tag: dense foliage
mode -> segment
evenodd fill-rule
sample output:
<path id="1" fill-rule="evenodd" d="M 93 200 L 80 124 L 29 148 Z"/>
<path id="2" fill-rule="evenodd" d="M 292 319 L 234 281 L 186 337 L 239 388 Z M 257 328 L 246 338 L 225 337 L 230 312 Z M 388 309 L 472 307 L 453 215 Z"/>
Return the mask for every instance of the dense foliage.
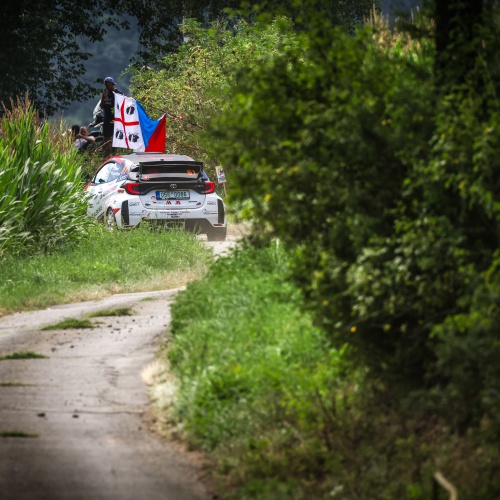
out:
<path id="1" fill-rule="evenodd" d="M 63 136 L 62 131 L 48 123 L 41 123 L 36 112 L 27 99 L 11 111 L 7 111 L 2 118 L 0 130 L 0 257 L 4 254 L 13 255 L 40 252 L 53 252 L 56 248 L 79 241 L 85 235 L 91 222 L 86 216 L 87 203 L 83 195 L 83 186 L 78 155 L 71 147 L 70 138 Z"/>
<path id="2" fill-rule="evenodd" d="M 138 3 L 128 0 L 124 0 L 124 5 L 127 12 L 136 17 L 140 31 L 139 39 L 140 47 L 138 54 L 139 59 L 149 64 L 157 62 L 181 46 L 185 36 L 178 28 L 187 19 L 194 19 L 207 29 L 212 22 L 222 22 L 232 27 L 236 19 L 250 22 L 261 16 L 269 17 L 284 15 L 301 18 L 301 27 L 305 26 L 310 9 L 320 13 L 334 25 L 341 26 L 348 31 L 353 30 L 355 25 L 363 22 L 370 14 L 374 7 L 380 8 L 380 0 L 344 0 L 340 3 L 336 0 L 261 0 L 257 2 L 250 2 L 246 0 L 213 0 L 209 2 L 192 0 L 165 0 Z"/>
<path id="3" fill-rule="evenodd" d="M 300 312 L 300 292 L 286 278 L 289 261 L 279 243 L 262 250 L 249 247 L 235 251 L 230 257 L 218 260 L 203 280 L 189 284 L 185 292 L 180 293 L 172 307 L 171 341 L 165 346 L 170 368 L 179 381 L 178 394 L 172 410 L 165 417 L 180 424 L 187 433 L 182 435 L 193 445 L 212 452 L 216 458 L 217 476 L 225 478 L 224 498 L 234 498 L 227 493 L 235 487 L 235 498 L 318 498 L 339 486 L 344 481 L 338 475 L 332 450 L 340 446 L 343 440 L 338 431 L 353 415 L 348 407 L 359 399 L 359 388 L 353 386 L 363 378 L 361 373 L 345 375 L 342 349 L 332 349 L 308 316 Z M 348 484 L 344 490 L 353 492 L 354 484 Z M 193 308 L 193 303 L 203 303 L 203 307 Z M 207 295 L 207 286 L 216 291 Z"/>
<path id="4" fill-rule="evenodd" d="M 84 101 L 99 91 L 98 81 L 87 81 L 85 63 L 93 56 L 88 43 L 102 42 L 110 29 L 129 29 L 131 23 L 137 24 L 138 50 L 131 59 L 139 66 L 146 64 L 153 66 L 183 43 L 183 35 L 178 26 L 188 18 L 196 19 L 205 25 L 220 19 L 230 22 L 226 8 L 237 9 L 241 18 L 255 18 L 256 6 L 240 0 L 214 0 L 208 3 L 198 0 L 147 0 L 140 2 L 129 0 L 92 0 L 76 3 L 65 0 L 41 0 L 35 3 L 24 0 L 5 0 L 2 9 L 3 28 L 0 34 L 0 43 L 3 49 L 0 55 L 0 102 L 7 104 L 28 93 L 37 110 L 43 115 L 49 116 L 60 110 L 65 110 L 73 101 Z M 333 22 L 351 26 L 370 12 L 372 0 L 352 0 L 339 3 L 329 0 L 318 0 L 317 4 Z M 263 0 L 261 9 L 267 13 L 295 9 L 296 1 Z M 239 11 L 240 3 L 247 4 Z M 100 83 L 105 75 L 99 77 Z"/>
<path id="5" fill-rule="evenodd" d="M 218 136 L 223 137 L 219 149 L 233 186 L 233 198 L 253 201 L 252 217 L 258 229 L 266 228 L 296 252 L 295 265 L 296 277 L 310 297 L 329 333 L 353 341 L 364 336 L 362 319 L 369 304 L 378 309 L 379 303 L 354 289 L 364 279 L 382 286 L 371 272 L 367 278 L 356 268 L 369 258 L 381 258 L 378 252 L 365 254 L 378 236 L 384 244 L 393 233 L 403 195 L 402 186 L 411 169 L 410 161 L 423 156 L 432 132 L 429 96 L 432 92 L 428 58 L 423 56 L 413 61 L 394 51 L 389 54 L 374 41 L 371 29 L 364 29 L 354 39 L 338 31 L 327 31 L 314 38 L 302 35 L 300 44 L 266 64 L 249 69 L 234 93 L 234 104 L 219 122 Z M 375 320 L 377 327 L 366 332 L 367 349 L 371 363 L 387 363 L 384 353 L 393 361 L 391 347 L 385 345 L 387 324 L 392 326 L 391 339 L 400 326 L 388 312 Z M 422 347 L 419 338 L 413 346 L 405 339 L 398 361 L 399 369 L 412 370 L 408 357 L 417 363 L 415 347 Z M 418 355 L 420 360 L 428 355 L 425 350 Z"/>
<path id="6" fill-rule="evenodd" d="M 364 28 L 351 37 L 319 21 L 315 28 L 298 36 L 284 51 L 242 71 L 232 91 L 232 101 L 211 129 L 209 140 L 225 167 L 233 200 L 250 203 L 255 236 L 278 237 L 292 255 L 293 277 L 304 293 L 307 305 L 334 346 L 351 345 L 354 358 L 368 367 L 391 403 L 389 409 L 408 422 L 421 419 L 420 439 L 433 427 L 450 446 L 448 457 L 466 463 L 469 470 L 486 465 L 487 484 L 474 483 L 471 475 L 458 473 L 451 459 L 445 472 L 472 498 L 492 498 L 498 496 L 500 485 L 494 477 L 497 466 L 477 454 L 498 442 L 500 371 L 494 360 L 498 357 L 498 309 L 499 181 L 497 172 L 500 111 L 497 100 L 499 82 L 497 74 L 498 34 L 495 9 L 482 16 L 481 43 L 474 43 L 474 64 L 453 81 L 441 82 L 448 69 L 436 64 L 432 23 L 419 19 L 413 30 L 422 37 L 418 41 L 375 28 Z M 470 57 L 469 40 L 454 39 L 455 58 L 459 60 L 463 50 Z M 439 451 L 428 449 L 422 456 L 439 456 Z M 416 441 L 414 453 L 425 444 Z"/>
<path id="7" fill-rule="evenodd" d="M 431 477 L 438 468 L 459 487 L 460 498 L 496 499 L 497 442 L 483 439 L 479 448 L 477 434 L 455 435 L 435 417 L 423 419 L 421 410 L 409 415 L 396 406 L 393 396 L 373 374 L 362 365 L 353 366 L 350 360 L 351 348 L 346 345 L 334 347 L 303 310 L 304 306 L 299 290 L 288 279 L 291 261 L 279 242 L 261 248 L 246 246 L 217 261 L 202 280 L 191 283 L 172 306 L 172 323 L 162 354 L 168 361 L 165 373 L 159 374 L 153 395 L 163 413 L 160 420 L 170 433 L 186 440 L 190 446 L 210 452 L 214 474 L 222 496 L 229 499 L 292 500 L 331 498 L 350 499 L 428 499 L 437 494 Z M 193 308 L 196 303 L 203 303 L 203 307 Z"/>
<path id="8" fill-rule="evenodd" d="M 71 102 L 85 100 L 89 94 L 96 91 L 95 82 L 85 82 L 85 62 L 90 56 L 90 52 L 83 49 L 79 43 L 78 38 L 93 42 L 102 41 L 108 27 L 113 26 L 119 27 L 128 25 L 120 19 L 113 3 L 106 0 L 91 0 L 84 2 L 74 2 L 66 0 L 41 0 L 35 3 L 24 0 L 7 0 L 2 7 L 3 28 L 0 33 L 0 42 L 2 49 L 0 56 L 0 101 L 7 105 L 28 93 L 36 109 L 42 114 L 50 115 L 60 109 L 65 109 Z M 103 17 L 104 12 L 111 14 Z"/>
<path id="9" fill-rule="evenodd" d="M 168 110 L 170 115 L 167 122 L 167 151 L 172 153 L 187 154 L 205 163 L 209 175 L 214 176 L 214 167 L 218 164 L 217 157 L 211 154 L 211 150 L 200 143 L 199 136 L 213 117 L 219 115 L 227 103 L 227 90 L 235 84 L 235 69 L 242 65 L 251 66 L 269 56 L 279 53 L 288 44 L 293 42 L 292 34 L 294 31 L 290 22 L 282 18 L 265 25 L 248 25 L 242 21 L 230 31 L 224 23 L 218 22 L 212 24 L 209 29 L 205 29 L 197 22 L 191 19 L 186 21 L 182 28 L 186 41 L 177 52 L 164 58 L 158 70 L 143 69 L 132 78 L 131 87 L 133 94 L 148 110 L 150 115 L 155 116 Z"/>

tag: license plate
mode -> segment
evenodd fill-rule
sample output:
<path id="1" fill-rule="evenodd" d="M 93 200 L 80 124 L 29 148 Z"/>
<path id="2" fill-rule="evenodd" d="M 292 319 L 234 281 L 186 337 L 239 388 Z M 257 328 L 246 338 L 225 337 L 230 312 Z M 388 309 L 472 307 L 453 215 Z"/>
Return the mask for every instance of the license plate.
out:
<path id="1" fill-rule="evenodd" d="M 160 191 L 156 192 L 156 198 L 159 200 L 184 199 L 188 199 L 190 198 L 189 193 L 189 191 L 185 190 L 177 190 L 175 191 Z"/>

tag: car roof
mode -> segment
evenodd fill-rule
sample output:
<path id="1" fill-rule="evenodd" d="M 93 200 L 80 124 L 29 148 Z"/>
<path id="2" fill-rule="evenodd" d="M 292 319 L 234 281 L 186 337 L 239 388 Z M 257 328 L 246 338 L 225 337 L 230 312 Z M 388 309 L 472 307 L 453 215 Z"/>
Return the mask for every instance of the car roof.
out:
<path id="1" fill-rule="evenodd" d="M 140 163 L 152 161 L 194 161 L 193 158 L 186 155 L 172 154 L 158 153 L 150 152 L 136 152 L 131 154 L 125 155 L 120 156 L 134 163 Z"/>

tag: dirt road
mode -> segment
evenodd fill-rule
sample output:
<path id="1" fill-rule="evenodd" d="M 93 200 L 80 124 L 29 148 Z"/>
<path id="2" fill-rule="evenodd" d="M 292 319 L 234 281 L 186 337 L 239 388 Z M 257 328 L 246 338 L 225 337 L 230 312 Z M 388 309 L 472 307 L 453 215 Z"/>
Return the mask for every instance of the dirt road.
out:
<path id="1" fill-rule="evenodd" d="M 117 295 L 102 300 L 53 307 L 47 310 L 14 314 L 0 318 L 0 354 L 29 351 L 45 355 L 42 359 L 0 360 L 0 500 L 48 499 L 193 500 L 214 498 L 215 493 L 201 479 L 202 471 L 194 464 L 189 455 L 151 430 L 152 421 L 146 387 L 140 373 L 152 361 L 169 323 L 170 317 L 169 307 L 177 290 L 158 292 Z M 92 329 L 54 330 L 45 331 L 40 329 L 69 318 L 83 318 L 88 312 L 131 306 L 134 315 L 130 316 L 92 318 L 96 327 Z M 226 243 L 211 244 L 216 254 L 222 253 L 235 242 L 230 238 Z"/>

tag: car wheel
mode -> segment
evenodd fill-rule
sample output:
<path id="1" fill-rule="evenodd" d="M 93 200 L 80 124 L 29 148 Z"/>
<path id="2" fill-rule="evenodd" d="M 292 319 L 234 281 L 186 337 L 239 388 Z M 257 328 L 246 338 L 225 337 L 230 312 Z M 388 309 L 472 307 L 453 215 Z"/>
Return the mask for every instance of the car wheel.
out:
<path id="1" fill-rule="evenodd" d="M 106 228 L 111 231 L 117 229 L 117 225 L 115 215 L 112 210 L 113 209 L 109 208 L 106 214 Z"/>
<path id="2" fill-rule="evenodd" d="M 225 241 L 227 233 L 227 227 L 222 227 L 224 228 L 212 228 L 211 230 L 207 231 L 207 240 L 210 241 Z"/>

